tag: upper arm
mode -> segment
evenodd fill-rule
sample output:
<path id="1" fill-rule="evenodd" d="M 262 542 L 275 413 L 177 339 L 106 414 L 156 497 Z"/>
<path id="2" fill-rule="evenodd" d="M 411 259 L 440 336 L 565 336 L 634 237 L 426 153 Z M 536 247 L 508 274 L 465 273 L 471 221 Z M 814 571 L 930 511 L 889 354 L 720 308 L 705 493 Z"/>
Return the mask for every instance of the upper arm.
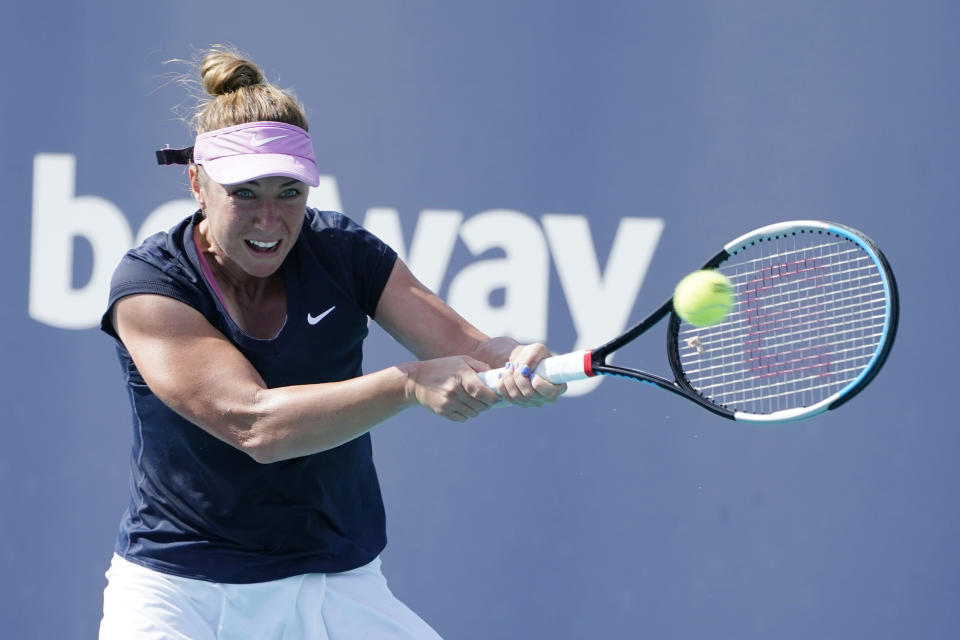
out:
<path id="1" fill-rule="evenodd" d="M 488 340 L 487 336 L 464 319 L 440 298 L 420 283 L 399 258 L 394 264 L 390 276 L 377 304 L 376 321 L 397 340 L 420 359 L 425 359 L 470 353 L 481 343 Z"/>
<path id="2" fill-rule="evenodd" d="M 240 351 L 199 312 L 183 303 L 163 295 L 139 294 L 122 298 L 116 302 L 112 311 L 113 326 L 146 383 L 157 397 L 173 410 L 218 438 L 242 449 L 250 435 L 257 395 L 265 386 L 262 378 Z"/>

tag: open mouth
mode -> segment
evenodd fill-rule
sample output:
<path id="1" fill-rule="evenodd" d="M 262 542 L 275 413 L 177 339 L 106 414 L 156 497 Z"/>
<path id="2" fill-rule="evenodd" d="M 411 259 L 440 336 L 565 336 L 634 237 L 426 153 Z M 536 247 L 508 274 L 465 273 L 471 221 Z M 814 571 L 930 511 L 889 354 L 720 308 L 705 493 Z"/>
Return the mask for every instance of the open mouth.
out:
<path id="1" fill-rule="evenodd" d="M 268 254 L 276 252 L 279 246 L 280 242 L 279 240 L 269 241 L 245 240 L 246 245 L 254 252 L 260 254 Z"/>

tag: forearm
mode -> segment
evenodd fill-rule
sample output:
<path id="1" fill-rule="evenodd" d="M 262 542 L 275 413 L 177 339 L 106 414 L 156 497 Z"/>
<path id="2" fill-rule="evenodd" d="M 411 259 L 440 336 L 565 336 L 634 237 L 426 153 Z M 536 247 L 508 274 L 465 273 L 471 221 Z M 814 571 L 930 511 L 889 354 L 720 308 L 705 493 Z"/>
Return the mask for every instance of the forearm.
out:
<path id="1" fill-rule="evenodd" d="M 296 386 L 273 389 L 259 388 L 251 396 L 253 403 L 244 413 L 250 420 L 235 422 L 243 427 L 243 432 L 230 438 L 259 462 L 269 462 L 312 454 L 338 446 L 368 431 L 382 421 L 410 405 L 417 404 L 441 417 L 462 423 L 495 405 L 499 398 L 476 376 L 476 371 L 486 369 L 485 364 L 468 356 L 454 356 L 402 364 L 357 378 L 336 383 Z M 236 412 L 221 411 L 216 415 L 223 416 Z"/>
<path id="2" fill-rule="evenodd" d="M 408 365 L 400 365 L 341 382 L 259 389 L 255 392 L 250 406 L 230 413 L 244 416 L 233 429 L 237 442 L 243 450 L 260 462 L 272 462 L 311 454 L 334 448 L 367 432 L 381 422 L 416 402 L 411 390 Z"/>

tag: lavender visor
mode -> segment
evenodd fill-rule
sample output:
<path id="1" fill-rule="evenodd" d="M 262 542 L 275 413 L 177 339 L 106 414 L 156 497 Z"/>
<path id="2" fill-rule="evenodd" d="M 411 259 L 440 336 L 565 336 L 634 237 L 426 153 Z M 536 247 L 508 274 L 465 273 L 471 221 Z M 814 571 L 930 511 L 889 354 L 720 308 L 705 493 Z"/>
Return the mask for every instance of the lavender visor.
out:
<path id="1" fill-rule="evenodd" d="M 197 136 L 190 158 L 190 148 L 178 150 L 166 149 L 156 152 L 159 164 L 180 164 L 194 162 L 203 166 L 207 174 L 216 182 L 227 185 L 240 183 L 270 176 L 281 176 L 293 178 L 315 187 L 319 184 L 319 173 L 310 137 L 306 131 L 296 126 L 278 122 L 252 122 L 210 131 Z"/>

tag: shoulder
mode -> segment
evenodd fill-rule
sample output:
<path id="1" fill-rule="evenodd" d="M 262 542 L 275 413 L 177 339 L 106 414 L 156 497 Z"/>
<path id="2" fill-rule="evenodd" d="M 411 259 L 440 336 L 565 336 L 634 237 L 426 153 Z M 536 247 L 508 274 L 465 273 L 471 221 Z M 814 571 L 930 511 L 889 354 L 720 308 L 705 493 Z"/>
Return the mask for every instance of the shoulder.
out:
<path id="1" fill-rule="evenodd" d="M 126 253 L 115 270 L 111 283 L 111 300 L 123 295 L 131 289 L 137 289 L 152 284 L 157 287 L 172 286 L 194 288 L 200 284 L 200 276 L 190 260 L 185 247 L 186 236 L 191 234 L 192 224 L 191 219 L 186 219 L 168 231 L 157 233 L 147 238 L 139 245 Z"/>
<path id="2" fill-rule="evenodd" d="M 207 314 L 206 303 L 200 274 L 190 259 L 184 243 L 188 235 L 192 236 L 192 220 L 188 218 L 169 230 L 152 235 L 124 255 L 114 272 L 111 282 L 107 309 L 101 321 L 101 328 L 108 333 L 113 333 L 109 320 L 110 312 L 117 301 L 128 296 L 138 294 L 155 294 L 175 299 Z"/>
<path id="3" fill-rule="evenodd" d="M 345 214 L 339 212 L 319 210 L 307 207 L 303 230 L 310 236 L 325 235 L 341 236 L 361 235 L 372 235 L 359 224 Z"/>
<path id="4" fill-rule="evenodd" d="M 343 213 L 308 208 L 300 241 L 300 259 L 302 264 L 318 264 L 346 290 L 351 292 L 368 314 L 372 316 L 377 301 L 396 260 L 397 254 L 392 248 Z"/>
<path id="5" fill-rule="evenodd" d="M 167 231 L 159 232 L 148 237 L 138 246 L 127 252 L 122 260 L 118 269 L 122 273 L 125 269 L 144 270 L 154 269 L 163 272 L 169 272 L 172 266 L 190 266 L 184 243 L 186 234 L 192 227 L 191 219 L 187 219 Z M 195 275 L 190 268 L 191 275 Z"/>
<path id="6" fill-rule="evenodd" d="M 392 261 L 397 256 L 393 249 L 349 217 L 339 212 L 325 211 L 307 208 L 302 237 L 310 247 L 321 251 L 329 257 L 336 256 L 366 256 L 379 255 L 387 257 Z"/>

